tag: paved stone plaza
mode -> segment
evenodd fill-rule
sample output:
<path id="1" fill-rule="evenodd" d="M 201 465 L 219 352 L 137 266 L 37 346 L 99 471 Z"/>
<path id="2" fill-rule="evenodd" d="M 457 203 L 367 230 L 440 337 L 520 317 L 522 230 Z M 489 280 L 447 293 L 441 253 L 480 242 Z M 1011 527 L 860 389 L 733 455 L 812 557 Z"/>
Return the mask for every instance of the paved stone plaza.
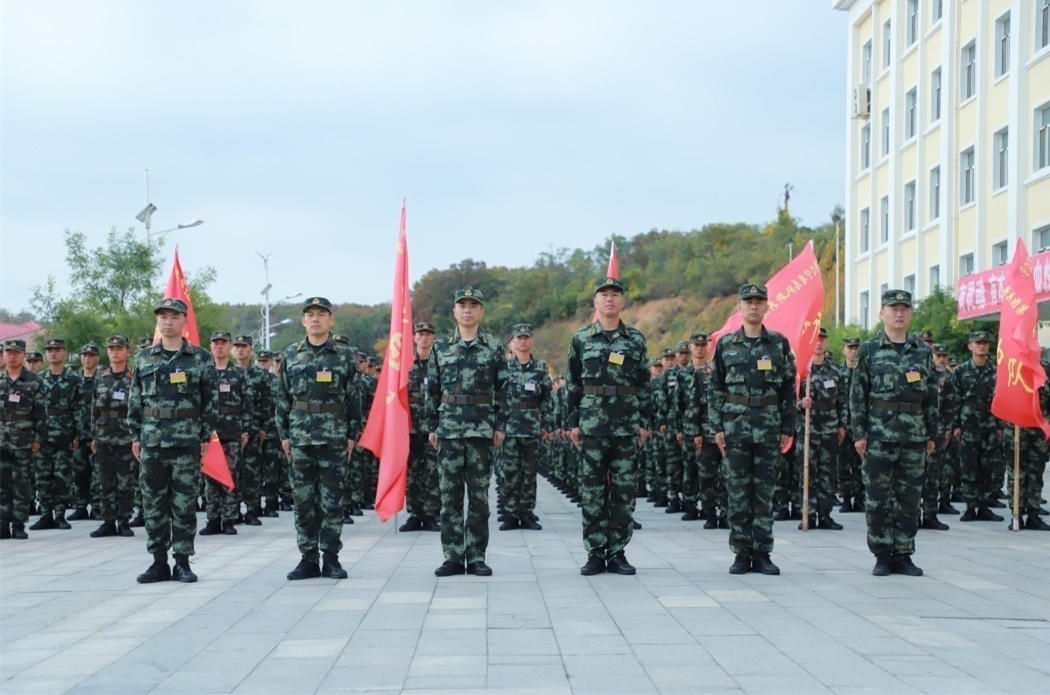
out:
<path id="1" fill-rule="evenodd" d="M 954 516 L 950 532 L 919 531 L 917 560 L 926 577 L 871 577 L 862 514 L 837 515 L 845 531 L 797 531 L 797 522 L 777 523 L 774 558 L 784 573 L 778 577 L 728 575 L 727 531 L 708 531 L 643 504 L 637 516 L 644 525 L 626 552 L 638 575 L 581 577 L 577 569 L 583 560 L 578 509 L 541 480 L 538 511 L 544 531 L 497 532 L 495 518 L 488 558 L 495 576 L 436 579 L 432 570 L 442 562 L 438 533 L 401 534 L 369 513 L 344 531 L 343 563 L 351 578 L 288 583 L 284 576 L 299 562 L 290 512 L 256 527 L 240 527 L 240 535 L 198 538 L 194 564 L 200 583 L 137 585 L 134 577 L 150 563 L 141 528 L 134 539 L 87 537 L 98 522 L 77 522 L 72 531 L 32 532 L 30 540 L 0 543 L 0 692 L 4 693 L 249 693 L 494 691 L 552 693 L 1042 693 L 1050 690 L 1050 533 L 1006 531 L 1006 523 L 960 523 Z"/>

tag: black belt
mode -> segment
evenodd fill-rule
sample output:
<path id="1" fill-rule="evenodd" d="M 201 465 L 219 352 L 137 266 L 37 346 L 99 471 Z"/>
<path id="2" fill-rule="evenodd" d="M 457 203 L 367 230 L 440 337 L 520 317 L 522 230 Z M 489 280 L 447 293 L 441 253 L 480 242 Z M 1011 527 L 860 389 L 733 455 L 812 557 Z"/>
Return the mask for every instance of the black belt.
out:
<path id="1" fill-rule="evenodd" d="M 334 413 L 343 412 L 345 407 L 343 403 L 322 403 L 298 401 L 293 401 L 293 410 L 305 411 L 308 413 Z"/>
<path id="2" fill-rule="evenodd" d="M 780 397 L 774 396 L 754 397 L 742 396 L 730 393 L 725 393 L 725 400 L 730 403 L 754 408 L 780 405 Z"/>
<path id="3" fill-rule="evenodd" d="M 219 406 L 217 411 L 221 414 L 241 414 L 242 410 L 240 407 L 234 406 Z"/>
<path id="4" fill-rule="evenodd" d="M 964 400 L 961 404 L 977 410 L 984 411 L 990 410 L 990 403 L 984 403 L 972 400 Z"/>
<path id="5" fill-rule="evenodd" d="M 490 396 L 481 396 L 458 394 L 452 394 L 448 395 L 442 395 L 441 402 L 456 405 L 474 405 L 489 404 L 493 401 Z"/>
<path id="6" fill-rule="evenodd" d="M 47 411 L 49 416 L 54 415 L 67 415 L 71 413 L 71 408 L 48 408 Z"/>
<path id="7" fill-rule="evenodd" d="M 583 393 L 587 395 L 597 395 L 609 397 L 623 395 L 631 395 L 638 392 L 638 388 L 631 386 L 613 386 L 603 385 L 599 386 L 587 385 L 583 385 Z"/>
<path id="8" fill-rule="evenodd" d="M 875 408 L 896 412 L 907 413 L 917 413 L 922 411 L 922 404 L 913 402 L 893 402 L 876 399 L 871 399 L 871 405 Z"/>
<path id="9" fill-rule="evenodd" d="M 195 417 L 199 416 L 199 408 L 169 408 L 163 407 L 159 408 L 153 407 L 144 407 L 143 414 L 148 417 L 163 419 L 179 419 Z"/>
<path id="10" fill-rule="evenodd" d="M 425 401 L 424 397 L 413 396 L 409 396 L 408 400 L 409 404 L 422 405 Z"/>
<path id="11" fill-rule="evenodd" d="M 122 409 L 99 409 L 100 417 L 115 419 L 125 419 L 128 413 L 127 408 Z"/>
<path id="12" fill-rule="evenodd" d="M 515 402 L 510 405 L 510 408 L 516 410 L 538 409 L 540 407 L 541 403 L 540 399 L 530 399 L 522 401 Z"/>
<path id="13" fill-rule="evenodd" d="M 32 415 L 29 413 L 0 413 L 0 421 L 10 422 L 11 421 L 26 421 L 32 419 Z"/>
<path id="14" fill-rule="evenodd" d="M 818 411 L 834 411 L 837 405 L 833 404 L 820 405 L 814 404 L 811 408 L 811 410 Z"/>

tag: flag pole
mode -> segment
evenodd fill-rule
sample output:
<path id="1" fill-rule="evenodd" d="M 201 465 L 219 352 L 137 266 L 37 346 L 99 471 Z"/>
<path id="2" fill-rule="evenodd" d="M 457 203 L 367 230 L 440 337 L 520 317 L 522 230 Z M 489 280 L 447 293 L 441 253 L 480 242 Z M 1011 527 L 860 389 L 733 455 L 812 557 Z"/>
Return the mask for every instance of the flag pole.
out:
<path id="1" fill-rule="evenodd" d="M 1011 527 L 1014 532 L 1021 530 L 1020 523 L 1020 448 L 1019 436 L 1020 427 L 1015 424 L 1014 429 L 1014 471 L 1013 480 L 1014 484 L 1013 497 L 1013 517 Z"/>
<path id="2" fill-rule="evenodd" d="M 811 424 L 811 404 L 805 410 L 804 453 L 804 457 L 802 495 L 802 531 L 809 531 L 809 472 L 810 450 Z M 806 381 L 806 398 L 810 400 L 811 396 L 812 362 Z"/>

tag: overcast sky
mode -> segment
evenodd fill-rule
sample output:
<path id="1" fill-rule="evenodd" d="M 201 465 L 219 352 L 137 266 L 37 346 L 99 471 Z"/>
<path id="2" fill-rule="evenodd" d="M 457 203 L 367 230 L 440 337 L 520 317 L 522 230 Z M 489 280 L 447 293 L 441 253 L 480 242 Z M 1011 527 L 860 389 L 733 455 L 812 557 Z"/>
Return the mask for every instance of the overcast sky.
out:
<path id="1" fill-rule="evenodd" d="M 821 0 L 706 1 L 421 1 L 415 2 L 0 2 L 0 307 L 28 309 L 29 287 L 66 274 L 61 236 L 66 229 L 84 232 L 94 247 L 112 227 L 143 229 L 134 216 L 145 206 L 144 171 L 149 168 L 154 232 L 199 218 L 205 225 L 166 236 L 165 275 L 176 242 L 187 272 L 210 264 L 219 272 L 211 293 L 217 301 L 256 303 L 265 278 L 258 252 L 269 253 L 274 299 L 298 292 L 363 303 L 389 302 L 400 200 L 407 197 L 411 279 L 470 257 L 493 265 L 530 266 L 541 252 L 564 247 L 591 248 L 612 234 L 632 235 L 656 228 L 687 230 L 712 222 L 763 222 L 772 219 L 784 183 L 794 184 L 791 209 L 806 224 L 821 224 L 843 199 L 846 113 L 845 16 Z"/>

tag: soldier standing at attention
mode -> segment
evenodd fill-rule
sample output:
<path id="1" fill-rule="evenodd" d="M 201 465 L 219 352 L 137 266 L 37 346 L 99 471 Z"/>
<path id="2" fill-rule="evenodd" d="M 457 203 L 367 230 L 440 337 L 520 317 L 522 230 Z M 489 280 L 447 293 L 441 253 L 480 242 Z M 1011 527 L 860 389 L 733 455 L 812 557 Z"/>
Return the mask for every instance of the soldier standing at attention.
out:
<path id="1" fill-rule="evenodd" d="M 3 369 L 0 373 L 0 539 L 28 539 L 25 527 L 28 517 L 32 492 L 29 477 L 33 461 L 47 435 L 46 389 L 41 379 L 24 365 L 26 342 L 20 339 L 7 339 L 3 347 Z"/>
<path id="2" fill-rule="evenodd" d="M 776 472 L 781 452 L 791 444 L 795 428 L 796 395 L 795 390 L 796 366 L 787 337 L 764 328 L 763 321 L 769 309 L 767 287 L 749 283 L 740 287 L 738 305 L 744 324 L 736 332 L 721 337 L 716 346 L 708 395 L 709 405 L 708 414 L 715 440 L 725 459 L 731 548 L 736 555 L 729 573 L 741 574 L 753 571 L 776 576 L 781 570 L 771 561 L 773 516 L 772 511 Z"/>
<path id="3" fill-rule="evenodd" d="M 155 309 L 160 342 L 139 352 L 133 373 L 128 412 L 128 423 L 133 452 L 141 465 L 140 480 L 148 550 L 154 557 L 154 563 L 136 579 L 140 584 L 174 579 L 186 583 L 197 582 L 197 575 L 190 569 L 189 556 L 194 554 L 194 535 L 196 531 L 196 502 L 199 490 L 201 462 L 216 424 L 216 377 L 210 354 L 183 337 L 187 321 L 187 305 L 179 298 L 165 298 Z M 174 553 L 174 568 L 169 568 L 167 555 L 169 547 Z"/>
<path id="4" fill-rule="evenodd" d="M 253 337 L 246 335 L 238 335 L 232 339 L 232 353 L 237 366 L 247 372 L 252 392 L 252 409 L 247 442 L 242 448 L 240 458 L 239 485 L 240 500 L 245 504 L 244 524 L 256 526 L 261 525 L 260 517 L 266 515 L 261 504 L 262 491 L 265 474 L 262 452 L 266 436 L 265 423 L 268 411 L 272 419 L 273 405 L 272 394 L 269 387 L 269 374 L 252 361 Z"/>
<path id="5" fill-rule="evenodd" d="M 866 494 L 867 544 L 877 561 L 871 573 L 876 576 L 886 576 L 892 573 L 921 577 L 923 571 L 910 560 L 914 550 L 927 457 L 933 452 L 937 433 L 937 392 L 931 351 L 925 342 L 907 332 L 913 316 L 911 292 L 901 290 L 888 290 L 883 293 L 880 315 L 884 328 L 861 345 L 850 394 L 852 432 L 856 450 L 861 457 Z"/>
<path id="6" fill-rule="evenodd" d="M 89 535 L 94 538 L 120 535 L 126 537 L 135 536 L 128 523 L 132 513 L 135 487 L 138 480 L 138 464 L 131 448 L 132 442 L 127 422 L 132 373 L 127 364 L 130 353 L 128 337 L 114 334 L 107 342 L 107 352 L 110 366 L 96 378 L 91 408 L 92 448 L 98 473 L 100 508 L 103 524 Z"/>
<path id="7" fill-rule="evenodd" d="M 936 450 L 928 457 L 922 495 L 922 506 L 923 516 L 921 528 L 932 530 L 948 530 L 950 526 L 938 520 L 937 513 L 958 514 L 948 500 L 948 496 L 941 494 L 942 469 L 950 455 L 949 444 L 951 440 L 951 425 L 954 420 L 958 401 L 951 372 L 947 368 L 948 351 L 946 345 L 935 343 L 932 348 L 934 363 L 934 379 L 937 385 L 939 409 L 938 422 L 941 430 L 938 434 Z"/>
<path id="8" fill-rule="evenodd" d="M 467 573 L 489 577 L 493 571 L 485 562 L 489 533 L 488 523 L 489 515 L 488 491 L 492 473 L 492 448 L 501 446 L 505 437 L 505 389 L 508 377 L 503 344 L 495 336 L 479 329 L 484 313 L 484 297 L 481 291 L 468 286 L 455 292 L 453 312 L 457 326 L 451 334 L 435 343 L 429 365 L 427 412 L 430 443 L 437 448 L 441 498 L 441 539 L 445 562 L 434 571 L 440 577 Z M 466 498 L 466 511 L 464 520 L 464 494 Z"/>
<path id="9" fill-rule="evenodd" d="M 40 373 L 44 368 L 44 361 L 42 353 L 36 350 L 30 350 L 25 353 L 25 358 L 24 363 L 27 368 L 34 373 Z"/>
<path id="10" fill-rule="evenodd" d="M 500 526 L 500 530 L 541 530 L 541 526 L 532 518 L 536 500 L 536 475 L 542 444 L 551 430 L 552 402 L 552 386 L 547 362 L 532 356 L 532 325 L 527 322 L 513 325 L 511 346 L 512 356 L 508 361 L 506 437 L 502 447 L 503 479 L 503 490 L 508 519 Z"/>
<path id="11" fill-rule="evenodd" d="M 567 415 L 571 441 L 580 452 L 579 481 L 583 527 L 583 544 L 589 558 L 580 571 L 584 577 L 607 572 L 632 576 L 637 571 L 625 558 L 625 549 L 633 535 L 633 512 L 637 475 L 637 449 L 643 445 L 648 435 L 650 413 L 648 354 L 644 334 L 623 323 L 620 316 L 625 303 L 623 282 L 616 278 L 607 277 L 596 281 L 593 301 L 599 320 L 574 332 L 569 346 Z"/>
<path id="12" fill-rule="evenodd" d="M 261 370 L 265 387 L 265 404 L 257 406 L 257 411 L 260 416 L 262 428 L 265 434 L 261 441 L 260 452 L 260 463 L 262 479 L 262 494 L 265 498 L 264 514 L 268 518 L 277 518 L 282 507 L 279 498 L 283 497 L 289 511 L 291 496 L 288 480 L 288 459 L 281 449 L 279 434 L 277 430 L 274 409 L 279 377 L 272 371 L 273 361 L 273 353 L 268 350 L 261 350 L 256 353 L 256 366 Z"/>
<path id="13" fill-rule="evenodd" d="M 323 297 L 312 297 L 302 306 L 302 323 L 306 331 L 306 339 L 293 344 L 285 350 L 275 402 L 277 424 L 284 452 L 290 461 L 290 475 L 297 540 L 302 560 L 286 577 L 292 581 L 324 576 L 343 580 L 349 575 L 339 562 L 343 521 L 343 483 L 361 426 L 361 397 L 359 376 L 353 351 L 336 343 L 331 332 L 334 321 L 331 302 Z"/>
<path id="14" fill-rule="evenodd" d="M 843 362 L 839 369 L 842 375 L 842 387 L 847 399 L 846 419 L 844 425 L 846 429 L 846 435 L 839 448 L 838 457 L 838 474 L 839 490 L 843 500 L 840 510 L 841 513 L 864 512 L 864 489 L 861 468 L 861 459 L 856 450 L 850 431 L 850 412 L 848 406 L 848 400 L 853 378 L 857 364 L 857 355 L 860 345 L 860 337 L 845 337 L 843 341 Z"/>
<path id="15" fill-rule="evenodd" d="M 65 366 L 67 351 L 64 339 L 52 338 L 46 343 L 45 352 L 48 368 L 39 375 L 47 391 L 48 431 L 47 437 L 36 457 L 36 480 L 41 516 L 29 529 L 34 530 L 71 528 L 64 515 L 72 489 L 73 453 L 78 449 L 80 437 L 85 428 L 85 415 L 83 411 L 82 380 L 79 374 Z"/>
<path id="16" fill-rule="evenodd" d="M 80 406 L 83 412 L 80 418 L 84 425 L 78 448 L 73 454 L 71 500 L 74 511 L 67 517 L 67 521 L 77 521 L 98 518 L 98 504 L 93 505 L 92 514 L 88 512 L 87 507 L 92 501 L 94 461 L 90 420 L 97 371 L 100 355 L 99 346 L 93 343 L 87 343 L 81 348 L 80 357 L 81 361 L 82 399 Z"/>
<path id="17" fill-rule="evenodd" d="M 438 517 L 440 509 L 436 452 L 429 444 L 425 408 L 429 363 L 436 335 L 434 328 L 429 322 L 422 321 L 415 324 L 413 334 L 415 357 L 408 381 L 409 403 L 411 422 L 409 437 L 410 442 L 406 490 L 406 509 L 410 516 L 400 528 L 401 532 L 422 531 L 440 532 Z"/>
<path id="18" fill-rule="evenodd" d="M 960 405 L 954 425 L 954 436 L 959 445 L 960 486 L 967 508 L 960 518 L 961 522 L 980 521 L 1003 521 L 1002 517 L 989 509 L 1002 484 L 1002 464 L 998 442 L 1002 436 L 1002 424 L 991 412 L 991 405 L 994 395 L 997 369 L 994 360 L 989 358 L 990 337 L 987 331 L 974 331 L 969 336 L 968 347 L 972 356 L 952 373 Z"/>

